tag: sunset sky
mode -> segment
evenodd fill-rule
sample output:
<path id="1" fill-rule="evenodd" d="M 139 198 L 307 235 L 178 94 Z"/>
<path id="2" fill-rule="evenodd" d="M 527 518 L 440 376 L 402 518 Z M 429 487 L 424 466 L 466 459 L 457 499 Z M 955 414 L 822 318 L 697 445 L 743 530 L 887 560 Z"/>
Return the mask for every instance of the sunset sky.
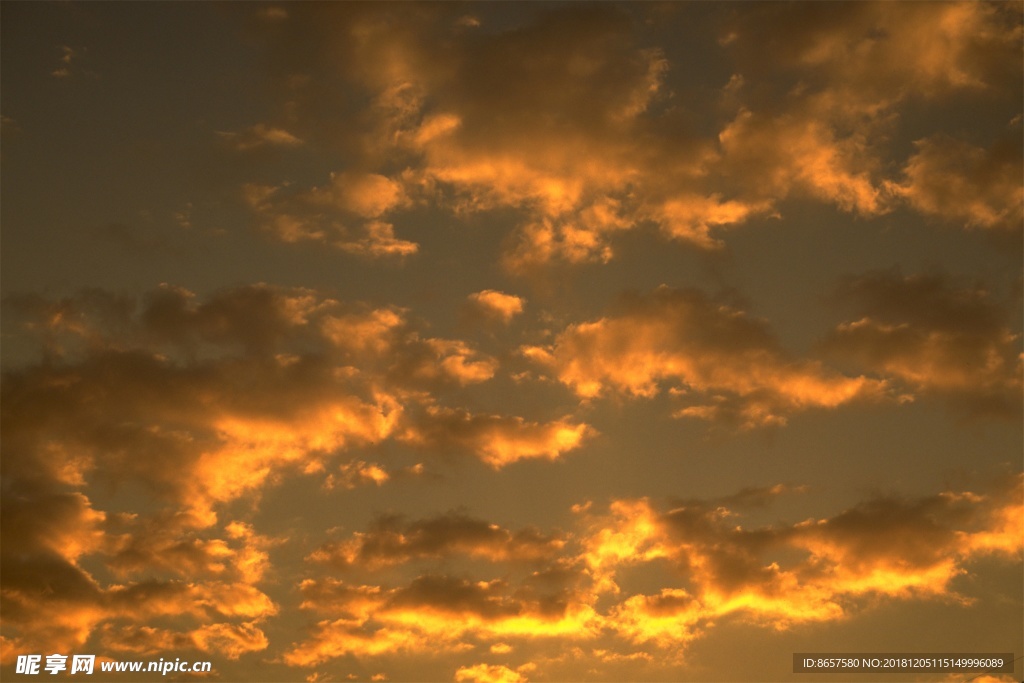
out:
<path id="1" fill-rule="evenodd" d="M 288 681 L 963 681 L 975 674 L 791 674 L 797 652 L 1024 652 L 1024 436 L 1022 432 L 1023 4 L 1013 3 L 61 3 L 2 2 L 2 524 L 0 677 L 9 681 L 65 678 L 14 674 L 18 654 L 95 654 L 99 660 L 211 660 L 214 681 Z M 1014 674 L 975 678 L 974 683 L 1022 680 L 1021 659 Z"/>

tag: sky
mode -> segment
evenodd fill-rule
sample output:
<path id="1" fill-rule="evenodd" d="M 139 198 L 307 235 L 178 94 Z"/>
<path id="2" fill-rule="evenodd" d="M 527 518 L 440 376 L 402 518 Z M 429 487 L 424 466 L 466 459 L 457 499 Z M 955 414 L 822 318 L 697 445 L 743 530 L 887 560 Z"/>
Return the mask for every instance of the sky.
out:
<path id="1" fill-rule="evenodd" d="M 1022 3 L 702 3 L 62 3 L 5 1 L 0 6 L 2 149 L 2 487 L 0 491 L 0 671 L 4 680 L 86 679 L 85 675 L 17 675 L 18 656 L 91 654 L 101 661 L 211 661 L 212 671 L 142 680 L 543 682 L 548 681 L 1020 681 L 1024 651 L 1024 435 L 1022 431 L 1022 149 Z M 797 652 L 1015 652 L 1014 674 L 792 674 Z M 89 680 L 127 680 L 98 670 Z"/>

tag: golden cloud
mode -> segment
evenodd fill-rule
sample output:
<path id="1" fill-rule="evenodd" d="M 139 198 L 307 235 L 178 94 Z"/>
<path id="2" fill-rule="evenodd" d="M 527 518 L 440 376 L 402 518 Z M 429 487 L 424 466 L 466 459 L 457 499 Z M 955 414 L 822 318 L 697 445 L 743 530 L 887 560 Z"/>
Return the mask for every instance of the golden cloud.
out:
<path id="1" fill-rule="evenodd" d="M 834 407 L 858 398 L 882 395 L 884 387 L 880 382 L 862 377 L 851 378 L 829 371 L 816 362 L 791 360 L 784 353 L 766 325 L 729 306 L 716 303 L 695 290 L 673 290 L 663 286 L 651 294 L 630 298 L 621 314 L 570 326 L 548 347 L 526 347 L 522 352 L 529 358 L 549 369 L 581 398 L 593 398 L 613 390 L 632 396 L 650 398 L 661 392 L 661 382 L 673 381 L 678 395 L 694 394 L 712 402 L 681 408 L 677 415 L 710 419 L 738 416 L 745 426 L 784 423 L 787 413 L 811 407 Z"/>
<path id="2" fill-rule="evenodd" d="M 243 186 L 243 199 L 266 231 L 285 242 L 314 241 L 327 242 L 346 252 L 370 258 L 403 257 L 416 253 L 420 245 L 413 242 L 396 238 L 392 224 L 383 220 L 383 216 L 408 203 L 403 185 L 381 174 L 344 172 L 332 174 L 328 185 L 302 190 L 290 188 L 287 184 L 278 186 L 250 183 Z M 349 226 L 353 221 L 362 227 L 357 230 Z"/>
<path id="3" fill-rule="evenodd" d="M 460 683 L 526 683 L 529 679 L 520 673 L 503 665 L 491 665 L 483 663 L 461 668 L 456 671 L 454 680 Z"/>
<path id="4" fill-rule="evenodd" d="M 903 182 L 888 184 L 890 191 L 924 214 L 962 222 L 967 227 L 1002 231 L 1019 230 L 1024 223 L 1024 191 L 1019 180 L 1024 170 L 1024 159 L 1017 139 L 1000 139 L 988 150 L 942 135 L 915 141 L 916 152 L 907 162 L 903 170 Z"/>
<path id="5" fill-rule="evenodd" d="M 492 319 L 507 324 L 516 316 L 523 312 L 525 300 L 521 297 L 489 289 L 478 292 L 469 295 L 468 300 L 474 312 L 486 319 Z"/>
<path id="6" fill-rule="evenodd" d="M 768 210 L 774 200 L 784 198 L 794 189 L 809 195 L 835 204 L 844 210 L 866 215 L 875 215 L 887 211 L 880 183 L 873 178 L 876 162 L 867 148 L 863 133 L 839 138 L 833 128 L 820 120 L 829 115 L 820 102 L 813 102 L 805 110 L 770 118 L 744 109 L 719 134 L 725 164 L 741 177 L 751 183 L 750 191 L 761 198 L 756 204 L 721 207 L 711 215 L 719 215 L 725 218 L 743 217 L 753 212 Z"/>
<path id="7" fill-rule="evenodd" d="M 474 414 L 461 410 L 429 406 L 420 415 L 411 419 L 400 437 L 403 441 L 423 447 L 440 448 L 450 445 L 458 445 L 475 453 L 485 462 L 497 469 L 522 459 L 538 458 L 556 460 L 565 453 L 579 448 L 586 439 L 596 434 L 595 430 L 585 423 L 574 423 L 567 418 L 545 423 L 531 422 L 517 416 L 505 416 L 489 414 Z"/>
<path id="8" fill-rule="evenodd" d="M 285 655 L 285 662 L 297 666 L 306 666 L 344 655 L 371 656 L 391 651 L 426 651 L 439 648 L 456 651 L 467 649 L 463 639 L 468 636 L 488 639 L 527 638 L 595 638 L 600 631 L 600 618 L 591 606 L 572 600 L 567 602 L 546 596 L 515 592 L 507 582 L 500 580 L 474 582 L 440 575 L 422 575 L 403 587 L 387 589 L 376 586 L 349 587 L 334 580 L 324 584 L 311 580 L 303 584 L 303 594 L 317 596 L 303 604 L 319 612 L 342 612 L 343 618 L 318 622 L 311 638 L 297 645 Z"/>
<path id="9" fill-rule="evenodd" d="M 260 493 L 286 475 L 323 473 L 348 448 L 396 439 L 430 448 L 460 445 L 496 467 L 528 457 L 556 458 L 578 446 L 591 428 L 570 421 L 532 422 L 512 416 L 478 415 L 438 405 L 427 391 L 436 386 L 466 386 L 489 380 L 498 364 L 461 340 L 424 336 L 405 310 L 344 305 L 311 290 L 256 285 L 219 292 L 203 299 L 181 288 L 165 285 L 134 301 L 97 291 L 59 301 L 21 300 L 26 333 L 46 339 L 61 363 L 44 363 L 5 373 L 3 385 L 4 485 L 14 492 L 2 502 L 5 638 L 19 648 L 78 648 L 100 629 L 112 647 L 158 650 L 172 643 L 237 655 L 267 647 L 260 623 L 279 609 L 262 589 L 277 540 L 264 537 L 243 521 L 220 522 L 226 506 L 245 497 L 258 504 Z M 512 533 L 453 518 L 470 533 L 483 531 L 479 547 L 469 536 L 457 545 L 459 551 L 500 561 L 512 553 L 556 552 L 558 540 L 527 531 Z M 83 491 L 103 484 L 139 486 L 152 493 L 152 511 L 98 510 Z M 329 485 L 349 486 L 422 473 L 422 465 L 395 469 L 351 459 L 326 478 Z M 431 555 L 430 524 L 406 552 Z M 179 628 L 152 632 L 138 629 L 150 618 L 172 620 Z"/>
<path id="10" fill-rule="evenodd" d="M 974 224 L 1012 224 L 1020 200 L 1012 162 L 1000 171 L 996 189 L 955 173 L 957 159 L 987 168 L 973 147 L 935 154 L 925 146 L 907 162 L 902 183 L 886 176 L 896 163 L 888 146 L 902 106 L 954 94 L 1007 96 L 1005 84 L 1020 81 L 1021 14 L 1005 6 L 974 3 L 900 5 L 867 1 L 826 14 L 804 6 L 767 6 L 717 17 L 724 57 L 732 60 L 733 74 L 715 110 L 685 111 L 676 98 L 693 85 L 659 48 L 644 41 L 637 16 L 613 6 L 573 6 L 542 11 L 512 28 L 487 27 L 488 41 L 480 40 L 480 18 L 454 14 L 442 5 L 404 13 L 388 7 L 308 8 L 282 34 L 307 46 L 303 67 L 324 84 L 288 90 L 289 106 L 319 111 L 348 106 L 337 94 L 357 87 L 369 101 L 356 131 L 322 130 L 323 137 L 358 151 L 358 171 L 340 171 L 322 187 L 247 186 L 247 200 L 266 228 L 286 240 L 332 240 L 348 251 L 373 256 L 411 254 L 417 245 L 398 238 L 384 217 L 413 205 L 434 206 L 460 214 L 510 208 L 517 211 L 517 227 L 506 240 L 502 263 L 511 272 L 526 273 L 558 263 L 607 262 L 613 258 L 617 233 L 655 227 L 666 237 L 706 249 L 721 247 L 720 233 L 761 216 L 778 216 L 783 200 L 793 195 L 814 198 L 865 217 L 887 213 L 902 199 L 926 215 L 956 200 L 954 213 Z M 376 221 L 354 231 L 312 205 Z M 928 189 L 957 180 L 955 197 L 941 196 Z M 718 135 L 698 133 L 702 117 L 711 121 Z M 501 74 L 502 88 L 493 88 L 494 74 Z"/>
<path id="11" fill-rule="evenodd" d="M 651 646 L 672 656 L 728 618 L 778 630 L 798 624 L 842 620 L 883 600 L 945 600 L 967 605 L 970 598 L 955 591 L 952 583 L 982 557 L 1019 563 L 1024 547 L 1024 528 L 1020 523 L 1024 476 L 984 494 L 951 491 L 915 499 L 873 498 L 827 518 L 749 528 L 738 525 L 741 515 L 722 504 L 726 501 L 762 503 L 764 496 L 778 496 L 788 490 L 777 486 L 718 499 L 684 501 L 666 510 L 645 499 L 612 501 L 603 515 L 581 506 L 577 531 L 555 541 L 530 530 L 528 545 L 517 551 L 516 533 L 458 514 L 410 522 L 396 518 L 380 518 L 369 530 L 321 548 L 308 559 L 401 582 L 396 586 L 349 583 L 334 578 L 308 579 L 302 583 L 303 608 L 328 617 L 284 657 L 290 665 L 306 666 L 339 656 L 373 657 L 389 652 L 463 651 L 478 645 L 505 656 L 517 650 L 509 642 L 554 640 L 568 648 L 611 634 L 594 653 L 602 662 L 649 661 Z M 445 567 L 460 556 L 502 565 L 506 579 L 476 579 L 415 571 L 407 584 L 401 570 L 429 560 Z M 671 583 L 650 594 L 625 590 L 633 574 L 657 564 Z M 545 568 L 531 571 L 518 561 L 528 547 L 539 550 L 534 559 Z"/>
<path id="12" fill-rule="evenodd" d="M 939 97 L 960 91 L 972 93 L 1002 91 L 1004 84 L 1019 80 L 1020 62 L 1015 56 L 1022 32 L 1020 14 L 1004 7 L 977 4 L 913 5 L 867 2 L 825 13 L 803 6 L 764 6 L 752 12 L 737 14 L 725 26 L 723 45 L 736 57 L 738 70 L 723 93 L 740 111 L 719 133 L 726 176 L 737 179 L 750 195 L 769 201 L 781 199 L 794 191 L 830 202 L 844 210 L 867 216 L 888 212 L 900 197 L 925 214 L 936 214 L 940 203 L 972 225 L 997 220 L 998 213 L 1019 211 L 1019 183 L 1012 171 L 1015 154 L 1008 149 L 1006 170 L 984 160 L 980 150 L 944 139 L 938 149 L 928 140 L 918 142 L 919 152 L 906 164 L 904 184 L 896 184 L 882 175 L 888 163 L 883 142 L 891 134 L 898 106 L 914 99 Z M 933 187 L 955 188 L 951 195 L 938 196 Z M 1012 188 L 996 178 L 1009 172 Z M 964 162 L 971 170 L 966 177 L 957 165 Z M 982 188 L 983 174 L 993 185 Z M 746 87 L 747 82 L 757 83 L 757 90 Z M 765 96 L 774 87 L 775 97 Z"/>

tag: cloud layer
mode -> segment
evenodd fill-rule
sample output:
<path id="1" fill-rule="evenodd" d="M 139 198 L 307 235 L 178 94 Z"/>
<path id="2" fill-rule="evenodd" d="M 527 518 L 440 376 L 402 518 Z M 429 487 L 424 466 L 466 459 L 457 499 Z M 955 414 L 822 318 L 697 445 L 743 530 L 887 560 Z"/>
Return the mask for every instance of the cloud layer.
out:
<path id="1" fill-rule="evenodd" d="M 645 37 L 639 25 L 654 8 L 631 10 L 612 5 L 549 8 L 512 27 L 492 26 L 486 12 L 465 16 L 438 4 L 405 13 L 394 8 L 301 7 L 271 33 L 284 46 L 303 37 L 314 45 L 287 80 L 291 106 L 317 109 L 332 101 L 329 91 L 312 85 L 315 80 L 363 90 L 369 103 L 345 145 L 358 150 L 365 172 L 335 172 L 323 184 L 306 188 L 248 185 L 245 196 L 265 227 L 283 240 L 319 239 L 367 256 L 415 254 L 418 245 L 395 237 L 392 226 L 410 206 L 429 206 L 462 215 L 512 208 L 520 218 L 507 240 L 502 262 L 513 273 L 530 273 L 551 264 L 605 263 L 615 256 L 617 235 L 642 228 L 701 249 L 722 248 L 726 232 L 754 219 L 784 216 L 787 198 L 810 199 L 868 218 L 902 207 L 974 228 L 1020 231 L 1020 122 L 1006 139 L 978 144 L 931 131 L 917 138 L 913 152 L 902 156 L 887 147 L 903 110 L 959 97 L 1007 97 L 1006 84 L 1020 76 L 1021 15 L 1005 6 L 977 4 L 895 6 L 865 2 L 828 14 L 806 6 L 749 8 L 742 12 L 701 12 L 717 32 L 716 57 L 729 68 L 718 83 L 705 83 Z M 678 101 L 696 89 L 717 91 L 702 103 Z M 711 133 L 693 122 L 710 119 Z M 375 221 L 353 230 L 351 221 Z"/>
<path id="2" fill-rule="evenodd" d="M 888 639 L 911 651 L 930 639 L 1019 639 L 1024 502 L 1020 463 L 1023 378 L 1021 314 L 1023 16 L 1019 3 L 516 3 L 58 4 L 3 3 L 3 379 L 0 389 L 0 663 L 7 673 L 20 654 L 93 652 L 101 658 L 209 658 L 221 679 L 527 681 L 785 678 L 734 655 L 736 647 L 789 651 L 791 643 Z"/>
<path id="3" fill-rule="evenodd" d="M 574 531 L 555 537 L 528 528 L 516 532 L 457 513 L 414 521 L 382 517 L 367 530 L 325 545 L 308 559 L 337 571 L 302 583 L 303 607 L 318 619 L 311 635 L 284 656 L 294 666 L 311 666 L 349 655 L 372 660 L 394 652 L 414 653 L 440 649 L 456 653 L 488 652 L 501 656 L 504 664 L 465 666 L 463 676 L 521 676 L 537 667 L 516 669 L 518 646 L 550 640 L 566 654 L 583 648 L 604 661 L 649 662 L 653 658 L 681 659 L 687 646 L 724 622 L 740 622 L 781 631 L 805 624 L 841 621 L 876 607 L 880 602 L 932 600 L 970 602 L 955 586 L 979 559 L 1018 562 L 1024 546 L 1020 525 L 1022 482 L 1018 479 L 983 494 L 961 491 L 916 498 L 876 497 L 827 517 L 746 528 L 741 507 L 726 507 L 723 500 L 688 500 L 665 506 L 646 499 L 614 499 L 602 513 L 581 505 Z M 654 592 L 636 592 L 623 587 L 653 569 L 668 584 Z M 738 504 L 769 501 L 787 492 L 779 487 L 728 497 Z M 438 568 L 455 566 L 474 577 L 438 572 Z"/>

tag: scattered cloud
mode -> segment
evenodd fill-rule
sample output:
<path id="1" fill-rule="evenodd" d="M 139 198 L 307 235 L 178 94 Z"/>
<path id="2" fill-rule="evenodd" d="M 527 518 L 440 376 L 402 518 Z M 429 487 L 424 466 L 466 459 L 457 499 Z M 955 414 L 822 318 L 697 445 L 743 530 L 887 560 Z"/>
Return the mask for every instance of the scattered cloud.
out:
<path id="1" fill-rule="evenodd" d="M 755 11 L 736 14 L 727 30 L 733 37 L 728 46 L 751 72 L 762 78 L 765 70 L 795 73 L 820 89 L 828 88 L 866 105 L 883 106 L 905 97 L 935 98 L 957 90 L 977 91 L 1001 86 L 1010 53 L 1016 52 L 1021 35 L 1021 16 L 1009 7 L 968 3 L 944 5 L 892 5 L 888 3 L 862 3 L 827 13 L 820 8 L 791 6 L 764 6 Z"/>
<path id="2" fill-rule="evenodd" d="M 303 144 L 302 140 L 282 128 L 273 127 L 263 123 L 258 123 L 239 132 L 218 132 L 219 136 L 233 149 L 240 152 L 245 152 L 265 147 L 297 147 Z"/>
<path id="3" fill-rule="evenodd" d="M 411 652 L 470 649 L 469 642 L 483 643 L 491 653 L 510 656 L 518 650 L 508 643 L 555 639 L 566 649 L 597 640 L 602 633 L 614 636 L 600 641 L 601 662 L 649 661 L 651 648 L 672 654 L 729 619 L 779 631 L 801 624 L 842 620 L 887 600 L 942 600 L 967 604 L 970 598 L 957 592 L 953 583 L 983 557 L 1019 563 L 1024 537 L 1019 521 L 1024 482 L 1019 477 L 983 493 L 949 491 L 919 498 L 875 497 L 828 517 L 748 528 L 741 524 L 743 515 L 715 500 L 688 500 L 661 507 L 646 499 L 613 499 L 604 513 L 580 509 L 575 530 L 559 538 L 530 530 L 516 533 L 458 513 L 416 521 L 386 516 L 346 540 L 326 545 L 308 558 L 349 573 L 399 581 L 397 585 L 353 583 L 330 577 L 308 579 L 302 583 L 303 608 L 323 616 L 310 636 L 284 657 L 293 666 L 307 666 L 345 655 L 371 658 L 392 650 Z M 503 578 L 477 580 L 423 571 L 423 562 L 445 567 L 458 558 L 484 560 L 501 568 Z M 629 592 L 630 577 L 657 565 L 667 585 L 653 593 Z M 786 487 L 773 486 L 755 494 L 782 495 Z M 398 569 L 419 567 L 407 583 Z M 744 491 L 722 500 L 747 500 L 753 492 Z M 503 668 L 521 676 L 536 667 Z M 523 564 L 525 550 L 537 564 Z M 494 674 L 486 666 L 473 675 Z"/>
<path id="4" fill-rule="evenodd" d="M 577 449 L 588 438 L 596 434 L 596 430 L 584 423 L 571 422 L 568 417 L 546 423 L 530 422 L 521 417 L 470 413 L 464 410 L 428 406 L 426 410 L 413 419 L 401 437 L 406 442 L 431 448 L 443 448 L 453 445 L 461 446 L 477 454 L 485 462 L 498 469 L 522 459 L 539 458 L 553 460 L 560 458 L 565 452 Z"/>
<path id="5" fill-rule="evenodd" d="M 501 209 L 515 210 L 517 225 L 507 238 L 501 262 L 511 273 L 526 274 L 556 264 L 606 263 L 615 257 L 617 234 L 652 227 L 663 236 L 704 250 L 723 247 L 722 233 L 756 218 L 781 216 L 781 203 L 789 197 L 812 198 L 866 218 L 888 213 L 901 199 L 925 214 L 951 211 L 971 225 L 1019 224 L 1018 160 L 984 162 L 970 146 L 934 152 L 926 139 L 905 166 L 902 181 L 888 176 L 896 163 L 887 148 L 902 105 L 961 93 L 989 93 L 1020 73 L 1017 49 L 1022 31 L 1020 14 L 1001 6 L 862 3 L 830 13 L 803 6 L 767 6 L 720 16 L 721 50 L 734 69 L 715 117 L 718 135 L 697 134 L 691 114 L 674 101 L 681 83 L 664 51 L 638 40 L 637 18 L 615 6 L 568 6 L 538 13 L 526 22 L 480 35 L 482 20 L 435 6 L 407 14 L 392 9 L 309 9 L 293 30 L 308 24 L 307 40 L 322 41 L 306 68 L 333 82 L 356 85 L 368 94 L 364 126 L 351 132 L 350 146 L 360 148 L 365 169 L 404 169 L 399 173 L 339 171 L 327 186 L 305 189 L 252 186 L 246 194 L 264 196 L 250 204 L 266 229 L 286 241 L 309 239 L 336 242 L 348 251 L 373 256 L 412 254 L 412 243 L 373 250 L 354 237 L 331 239 L 351 229 L 326 206 L 385 225 L 383 215 L 417 204 L 449 210 L 457 216 Z M 956 197 L 937 197 L 928 189 L 955 177 L 959 160 L 978 169 L 956 183 Z M 989 188 L 981 181 L 986 172 L 1013 181 Z M 433 30 L 449 36 L 441 43 L 428 38 Z M 494 74 L 501 74 L 503 88 L 493 88 Z M 338 35 L 346 36 L 344 47 L 334 47 Z"/>
<path id="6" fill-rule="evenodd" d="M 945 396 L 972 413 L 1014 416 L 1019 415 L 1021 402 L 1021 338 L 1012 329 L 1007 313 L 981 285 L 965 285 L 944 274 L 904 275 L 897 270 L 871 272 L 859 277 L 848 278 L 840 289 L 840 299 L 853 303 L 860 318 L 840 325 L 824 340 L 824 348 L 835 357 L 854 362 L 867 370 L 903 383 L 912 391 Z"/>
<path id="7" fill-rule="evenodd" d="M 581 398 L 592 399 L 613 391 L 629 397 L 655 397 L 667 383 L 672 393 L 691 405 L 678 409 L 677 416 L 710 419 L 737 419 L 745 426 L 784 424 L 789 413 L 812 407 L 835 407 L 856 399 L 884 395 L 884 383 L 863 377 L 845 377 L 815 362 L 791 359 L 783 352 L 767 324 L 727 305 L 718 303 L 695 290 L 676 290 L 663 286 L 650 294 L 631 296 L 617 314 L 569 326 L 547 347 L 524 347 L 523 354 L 551 372 Z"/>
<path id="8" fill-rule="evenodd" d="M 327 242 L 346 252 L 371 258 L 408 256 L 419 251 L 416 243 L 396 238 L 394 226 L 382 219 L 385 215 L 404 205 L 407 200 L 401 185 L 385 176 L 372 173 L 333 173 L 328 184 L 306 190 L 294 190 L 286 184 L 278 186 L 248 183 L 242 190 L 245 202 L 267 232 L 285 242 L 314 241 Z"/>
<path id="9" fill-rule="evenodd" d="M 468 295 L 468 304 L 473 314 L 486 320 L 492 320 L 507 324 L 516 316 L 523 312 L 526 300 L 521 297 L 504 293 L 496 290 L 487 289 Z"/>
<path id="10" fill-rule="evenodd" d="M 9 172 L 10 284 L 41 292 L 4 295 L 0 526 L 0 663 L 29 652 L 105 652 L 114 657 L 209 659 L 229 673 L 298 666 L 308 681 L 408 678 L 514 683 L 532 680 L 692 678 L 723 652 L 712 633 L 764 643 L 781 630 L 822 631 L 892 608 L 907 624 L 940 608 L 993 631 L 1019 601 L 1024 481 L 1015 469 L 1023 386 L 1020 271 L 984 250 L 1019 239 L 1023 222 L 1021 108 L 1023 15 L 1019 3 L 524 4 L 428 3 L 276 3 L 238 9 L 190 5 L 172 13 L 197 36 L 194 50 L 170 60 L 154 14 L 104 5 L 6 7 L 5 57 L 4 170 Z M 779 437 L 790 469 L 818 455 L 825 423 L 865 441 L 881 461 L 929 452 L 934 462 L 906 493 L 850 494 L 877 479 L 780 484 L 739 462 L 769 434 L 737 434 L 833 409 L 841 419 L 803 419 Z M 801 272 L 760 291 L 756 309 L 696 288 L 649 287 L 659 281 L 757 289 L 772 262 L 784 268 L 821 250 L 803 240 L 812 221 L 843 272 L 822 330 L 778 297 L 814 282 Z M 984 283 L 938 270 L 920 274 L 875 270 L 880 239 L 909 250 L 928 225 L 953 228 L 922 252 L 947 268 L 988 269 Z M 627 461 L 670 433 L 689 439 L 694 433 L 670 415 L 728 428 L 641 473 Z M 199 260 L 157 258 L 170 282 L 131 294 L 145 270 L 121 268 L 123 256 L 150 256 L 214 234 Z M 529 506 L 535 476 L 570 476 L 558 499 Z M 731 493 L 694 494 L 714 468 L 737 465 Z M 87 182 L 55 204 L 39 168 Z M 891 439 L 889 409 L 919 398 L 908 429 Z M 958 414 L 1003 418 L 961 428 L 941 421 L 944 404 Z M 317 247 L 354 272 L 302 267 Z M 642 289 L 605 308 L 600 299 L 626 281 Z M 682 473 L 678 499 L 647 498 Z M 237 224 L 267 237 L 238 250 Z M 988 486 L 935 484 L 991 475 L 1002 477 Z M 775 329 L 812 352 L 790 353 Z M 228 114 L 241 104 L 260 114 L 247 120 Z M 199 214 L 216 217 L 217 230 L 200 230 Z M 71 290 L 94 275 L 108 287 Z M 644 259 L 653 242 L 675 253 Z M 73 23 L 74 43 L 52 42 Z M 302 493 L 322 500 L 290 510 Z M 364 302 L 334 293 L 355 286 Z"/>
<path id="11" fill-rule="evenodd" d="M 1024 224 L 1024 192 L 1020 180 L 1024 172 L 1024 158 L 1017 140 L 1001 139 L 988 149 L 979 148 L 942 134 L 916 141 L 916 152 L 904 166 L 902 182 L 889 184 L 890 191 L 924 214 L 962 223 L 966 228 L 1008 231 L 1021 229 Z"/>
<path id="12" fill-rule="evenodd" d="M 454 680 L 460 683 L 526 683 L 529 679 L 518 672 L 503 665 L 489 665 L 484 663 L 471 666 L 458 668 Z"/>
<path id="13" fill-rule="evenodd" d="M 347 489 L 352 489 L 362 485 L 372 485 L 380 486 L 390 480 L 391 476 L 387 470 L 379 464 L 366 462 L 359 460 L 355 460 L 340 466 L 338 474 L 330 474 L 325 481 L 325 488 L 332 489 L 340 487 Z"/>
<path id="14" fill-rule="evenodd" d="M 49 353 L 42 362 L 6 372 L 3 385 L 4 482 L 18 493 L 3 497 L 4 620 L 19 647 L 76 649 L 100 628 L 111 648 L 154 651 L 171 644 L 235 656 L 267 647 L 261 623 L 278 609 L 263 590 L 273 541 L 240 521 L 222 522 L 224 507 L 245 497 L 256 507 L 263 491 L 286 475 L 326 474 L 325 487 L 342 490 L 422 473 L 422 465 L 390 469 L 358 459 L 340 460 L 351 447 L 398 439 L 429 451 L 457 446 L 498 468 L 523 458 L 556 458 L 578 446 L 591 428 L 565 419 L 534 423 L 515 416 L 473 413 L 438 403 L 430 388 L 471 386 L 491 379 L 498 364 L 461 340 L 429 337 L 405 309 L 344 304 L 313 290 L 257 285 L 222 290 L 204 298 L 168 284 L 135 299 L 95 290 L 53 301 L 34 296 L 7 298 L 22 333 L 43 342 Z M 470 548 L 472 534 L 482 534 L 476 555 L 499 557 L 557 547 L 557 540 L 527 531 L 511 534 L 456 515 L 406 532 L 413 535 L 400 548 L 429 555 L 435 526 L 462 525 Z M 138 486 L 152 496 L 152 512 L 98 508 L 87 495 L 95 486 Z M 157 615 L 202 622 L 184 630 L 138 630 Z"/>
<path id="15" fill-rule="evenodd" d="M 59 61 L 59 65 L 55 69 L 51 71 L 51 76 L 58 78 L 69 78 L 72 74 L 71 66 L 77 55 L 76 51 L 70 47 L 66 46 L 61 46 L 61 51 L 62 55 Z"/>

